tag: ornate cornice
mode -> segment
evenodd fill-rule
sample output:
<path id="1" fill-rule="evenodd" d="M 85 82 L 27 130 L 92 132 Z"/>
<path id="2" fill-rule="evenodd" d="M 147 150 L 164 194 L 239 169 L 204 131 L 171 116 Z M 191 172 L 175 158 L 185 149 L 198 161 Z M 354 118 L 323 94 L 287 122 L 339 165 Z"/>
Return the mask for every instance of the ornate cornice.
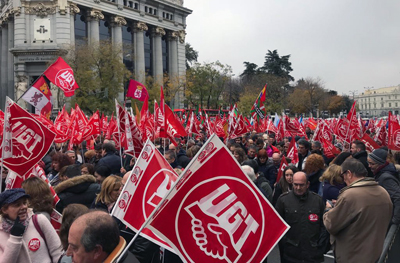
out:
<path id="1" fill-rule="evenodd" d="M 185 30 L 179 30 L 181 31 L 177 31 L 179 36 L 179 41 L 182 45 L 185 41 L 185 38 L 186 34 Z"/>
<path id="2" fill-rule="evenodd" d="M 74 3 L 70 3 L 69 6 L 69 11 L 71 15 L 74 14 L 76 14 L 80 12 L 80 11 L 79 7 L 75 4 Z"/>
<path id="3" fill-rule="evenodd" d="M 153 33 L 159 36 L 163 36 L 166 34 L 166 30 L 165 32 L 164 28 L 159 27 L 155 27 L 153 31 Z"/>
<path id="4" fill-rule="evenodd" d="M 28 14 L 35 15 L 42 18 L 47 16 L 51 14 L 55 14 L 56 12 L 56 6 L 54 5 L 49 6 L 45 5 L 42 3 L 38 3 L 36 6 L 30 7 L 25 6 L 25 14 Z"/>
<path id="5" fill-rule="evenodd" d="M 179 36 L 179 32 L 177 31 L 171 31 L 169 34 L 170 37 L 174 39 L 178 38 Z"/>
<path id="6" fill-rule="evenodd" d="M 127 22 L 123 17 L 119 16 L 114 16 L 112 19 L 112 23 L 113 23 L 118 26 L 124 26 L 128 23 Z"/>
<path id="7" fill-rule="evenodd" d="M 134 29 L 140 31 L 147 31 L 148 29 L 148 25 L 147 27 L 146 23 L 142 22 L 136 22 L 134 25 Z"/>
<path id="8" fill-rule="evenodd" d="M 21 7 L 16 7 L 10 10 L 10 15 L 19 16 L 21 13 Z"/>
<path id="9" fill-rule="evenodd" d="M 95 9 L 91 9 L 93 10 L 88 11 L 88 17 L 92 19 L 99 20 L 100 20 L 104 19 L 104 15 L 102 14 L 100 10 Z"/>

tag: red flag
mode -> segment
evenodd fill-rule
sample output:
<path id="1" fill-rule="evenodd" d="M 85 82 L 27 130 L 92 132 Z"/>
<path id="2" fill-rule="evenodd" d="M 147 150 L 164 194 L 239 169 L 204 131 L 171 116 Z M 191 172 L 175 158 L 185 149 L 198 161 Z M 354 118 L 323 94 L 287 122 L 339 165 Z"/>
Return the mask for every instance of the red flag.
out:
<path id="1" fill-rule="evenodd" d="M 105 114 L 103 112 L 102 115 L 100 125 L 101 125 L 100 129 L 103 134 L 105 134 L 107 132 L 108 122 L 108 117 L 103 115 Z"/>
<path id="2" fill-rule="evenodd" d="M 70 122 L 70 118 L 68 114 L 65 110 L 65 105 L 62 110 L 58 115 L 55 121 L 54 120 L 54 125 L 56 133 L 55 142 L 58 143 L 62 143 L 66 141 L 70 138 L 69 132 Z"/>
<path id="3" fill-rule="evenodd" d="M 236 138 L 240 136 L 241 136 L 249 131 L 246 124 L 245 123 L 242 115 L 240 115 L 236 123 L 236 124 L 232 130 L 231 128 L 231 131 L 229 135 L 229 138 Z"/>
<path id="4" fill-rule="evenodd" d="M 362 138 L 358 139 L 364 143 L 368 151 L 371 152 L 375 150 L 376 149 L 380 148 L 380 147 L 369 135 L 365 133 Z"/>
<path id="5" fill-rule="evenodd" d="M 333 158 L 337 156 L 341 152 L 329 141 L 322 137 L 322 139 L 321 141 L 323 145 L 323 148 L 325 156 L 329 158 Z"/>
<path id="6" fill-rule="evenodd" d="M 4 121 L 4 112 L 0 110 L 0 137 L 4 136 L 3 135 Z"/>
<path id="7" fill-rule="evenodd" d="M 112 134 L 117 131 L 119 130 L 117 130 L 118 126 L 117 128 L 117 123 L 113 115 L 114 115 L 114 112 L 113 112 L 109 122 L 108 125 L 105 137 L 107 139 L 111 139 Z M 118 115 L 117 116 L 118 118 Z"/>
<path id="8" fill-rule="evenodd" d="M 74 91 L 79 87 L 75 80 L 73 73 L 73 71 L 69 65 L 60 57 L 43 73 L 53 84 L 54 84 L 64 91 L 64 95 L 67 97 L 70 97 L 74 95 Z"/>
<path id="9" fill-rule="evenodd" d="M 69 146 L 69 150 L 71 150 L 73 145 L 77 145 L 81 143 L 85 140 L 84 133 L 85 129 L 88 124 L 88 121 L 85 115 L 76 103 L 74 117 L 71 123 L 72 125 L 71 140 Z"/>
<path id="10" fill-rule="evenodd" d="M 12 135 L 12 140 L 10 140 L 10 146 L 12 150 L 12 157 L 4 158 L 4 165 L 10 170 L 15 172 L 21 176 L 25 176 L 47 153 L 54 140 L 55 134 L 44 125 L 38 121 L 30 114 L 24 110 L 17 104 L 7 98 L 10 102 L 10 105 L 8 109 L 10 115 L 8 120 L 10 132 Z M 7 149 L 3 146 L 0 150 L 0 155 Z M 5 135 L 3 140 L 7 139 Z"/>
<path id="11" fill-rule="evenodd" d="M 280 179 L 283 175 L 284 168 L 285 169 L 288 165 L 288 164 L 285 157 L 282 157 L 281 160 L 280 166 L 278 172 L 276 182 L 278 183 Z"/>
<path id="12" fill-rule="evenodd" d="M 111 214 L 133 230 L 137 232 L 161 201 L 177 179 L 177 175 L 173 169 L 152 143 L 148 139 L 130 175 L 129 179 L 126 183 L 116 204 Z M 171 250 L 170 246 L 157 236 L 153 232 L 146 228 L 141 233 L 142 236 L 158 244 Z"/>
<path id="13" fill-rule="evenodd" d="M 145 101 L 149 96 L 148 92 L 145 86 L 141 83 L 135 80 L 130 79 L 127 94 L 126 96 L 129 97 L 136 99 L 140 101 Z"/>
<path id="14" fill-rule="evenodd" d="M 57 211 L 54 208 L 53 211 L 51 215 L 50 214 L 51 219 L 51 221 L 50 219 L 51 224 L 56 231 L 58 234 L 61 228 L 62 222 L 62 214 L 61 214 Z"/>
<path id="15" fill-rule="evenodd" d="M 172 111 L 167 104 L 166 106 L 165 104 L 165 122 L 166 132 L 169 136 L 170 137 L 185 137 L 188 135 L 187 134 L 184 128 L 180 122 L 175 116 Z"/>
<path id="16" fill-rule="evenodd" d="M 295 141 L 293 137 L 289 145 L 289 147 L 287 153 L 287 157 L 291 159 L 291 163 L 295 165 L 299 162 L 298 153 Z"/>
<path id="17" fill-rule="evenodd" d="M 82 137 L 86 140 L 90 137 L 95 135 L 99 135 L 100 133 L 100 120 L 99 111 L 97 110 L 91 117 L 88 122 L 84 130 L 83 136 Z"/>
<path id="18" fill-rule="evenodd" d="M 388 120 L 389 124 L 388 131 L 388 147 L 389 149 L 399 151 L 400 149 L 400 125 L 397 119 L 396 115 L 392 115 L 391 111 L 389 111 L 389 116 Z"/>
<path id="19" fill-rule="evenodd" d="M 262 262 L 289 228 L 287 224 L 283 221 L 257 187 L 243 172 L 241 168 L 228 149 L 214 134 L 206 143 L 189 165 L 160 205 L 158 210 L 151 219 L 149 228 L 171 245 L 184 262 Z M 171 220 L 166 220 L 167 216 Z"/>

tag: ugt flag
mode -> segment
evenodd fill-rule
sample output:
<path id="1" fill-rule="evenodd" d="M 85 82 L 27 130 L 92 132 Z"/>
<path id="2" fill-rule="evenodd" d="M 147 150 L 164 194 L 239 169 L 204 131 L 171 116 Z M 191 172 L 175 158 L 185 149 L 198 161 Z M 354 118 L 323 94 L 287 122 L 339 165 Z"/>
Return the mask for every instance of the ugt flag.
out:
<path id="1" fill-rule="evenodd" d="M 145 99 L 149 97 L 148 91 L 147 90 L 145 86 L 141 83 L 137 81 L 131 79 L 129 82 L 129 84 L 127 94 L 126 96 L 129 97 L 136 99 L 140 101 L 145 101 Z"/>
<path id="2" fill-rule="evenodd" d="M 162 203 L 151 219 L 149 228 L 172 246 L 184 262 L 205 262 L 210 263 L 219 262 L 262 262 L 289 228 L 252 181 L 244 174 L 238 163 L 218 137 L 214 134 L 191 162 Z"/>
<path id="3" fill-rule="evenodd" d="M 43 73 L 54 85 L 56 85 L 57 86 L 64 91 L 64 95 L 67 97 L 70 97 L 74 95 L 74 91 L 79 88 L 79 87 L 75 80 L 72 68 L 60 57 Z"/>
<path id="4" fill-rule="evenodd" d="M 30 114 L 23 109 L 17 104 L 7 97 L 7 102 L 9 106 L 7 106 L 8 121 L 7 130 L 3 140 L 7 140 L 7 143 L 3 143 L 0 150 L 0 154 L 11 153 L 11 156 L 3 156 L 5 166 L 22 177 L 32 169 L 47 153 L 54 140 L 55 133 L 52 131 L 45 125 L 37 120 Z"/>
<path id="5" fill-rule="evenodd" d="M 119 198 L 116 203 L 112 212 L 112 215 L 119 219 L 137 233 L 143 224 L 159 204 L 174 183 L 177 179 L 177 175 L 173 169 L 161 154 L 155 147 L 149 139 L 143 149 Z M 171 249 L 170 246 L 148 229 L 146 227 L 141 233 L 142 236 L 161 246 Z"/>

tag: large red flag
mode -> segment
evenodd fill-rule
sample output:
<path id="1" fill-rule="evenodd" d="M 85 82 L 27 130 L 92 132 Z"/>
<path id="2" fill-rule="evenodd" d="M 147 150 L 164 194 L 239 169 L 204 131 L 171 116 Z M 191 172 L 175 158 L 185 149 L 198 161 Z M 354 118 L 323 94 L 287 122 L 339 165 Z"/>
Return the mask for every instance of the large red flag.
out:
<path id="1" fill-rule="evenodd" d="M 188 136 L 184 128 L 181 123 L 176 117 L 171 110 L 168 105 L 165 105 L 165 128 L 166 132 L 169 137 L 184 137 Z"/>
<path id="2" fill-rule="evenodd" d="M 62 143 L 66 141 L 70 138 L 69 132 L 70 122 L 70 117 L 65 109 L 65 105 L 62 110 L 58 115 L 55 121 L 54 120 L 54 125 L 56 133 L 55 142 L 58 143 Z"/>
<path id="3" fill-rule="evenodd" d="M 396 115 L 392 115 L 391 112 L 392 111 L 389 111 L 389 115 L 388 122 L 389 122 L 388 127 L 388 147 L 389 149 L 399 151 L 400 149 L 400 125 L 397 119 Z"/>
<path id="4" fill-rule="evenodd" d="M 229 138 L 236 138 L 245 134 L 249 131 L 246 124 L 245 123 L 242 115 L 240 115 L 235 125 L 231 130 L 229 136 Z"/>
<path id="5" fill-rule="evenodd" d="M 120 196 L 115 205 L 112 214 L 133 230 L 137 232 L 161 201 L 177 179 L 177 175 L 173 169 L 149 139 L 145 145 L 122 191 Z M 170 246 L 148 229 L 146 228 L 141 233 L 142 236 L 164 247 L 171 249 Z"/>
<path id="6" fill-rule="evenodd" d="M 333 158 L 337 156 L 340 152 L 331 142 L 323 137 L 321 137 L 321 141 L 323 145 L 323 148 L 325 156 L 329 158 Z"/>
<path id="7" fill-rule="evenodd" d="M 12 137 L 9 142 L 9 146 L 12 150 L 12 156 L 4 159 L 4 165 L 9 169 L 21 176 L 25 176 L 47 153 L 54 140 L 55 134 L 44 125 L 38 121 L 30 114 L 21 108 L 19 105 L 7 98 L 9 102 L 8 112 L 9 114 L 8 122 L 9 126 L 9 133 Z M 0 155 L 7 150 L 3 143 L 0 151 Z M 3 140 L 7 139 L 5 135 Z"/>
<path id="8" fill-rule="evenodd" d="M 135 80 L 130 79 L 127 94 L 126 96 L 129 97 L 136 99 L 140 101 L 145 101 L 145 99 L 148 99 L 149 95 L 147 90 L 145 86 L 141 83 Z"/>
<path id="9" fill-rule="evenodd" d="M 64 91 L 64 95 L 67 97 L 70 97 L 74 95 L 74 91 L 79 87 L 75 80 L 72 69 L 60 56 L 43 74 L 54 84 Z"/>
<path id="10" fill-rule="evenodd" d="M 213 135 L 206 143 L 179 178 L 172 190 L 168 193 L 150 222 L 149 228 L 169 243 L 184 262 L 262 262 L 277 243 L 283 236 L 289 228 L 252 181 L 244 174 L 240 166 L 228 149 L 218 137 Z"/>

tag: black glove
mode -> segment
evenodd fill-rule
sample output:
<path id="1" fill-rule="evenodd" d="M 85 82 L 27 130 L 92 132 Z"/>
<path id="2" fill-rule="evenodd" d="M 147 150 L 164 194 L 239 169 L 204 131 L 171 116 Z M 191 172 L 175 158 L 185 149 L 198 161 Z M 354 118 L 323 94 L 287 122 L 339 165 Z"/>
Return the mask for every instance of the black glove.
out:
<path id="1" fill-rule="evenodd" d="M 24 234 L 25 230 L 26 227 L 21 223 L 20 224 L 19 217 L 17 217 L 13 226 L 10 231 L 10 234 L 14 236 L 22 236 Z"/>

